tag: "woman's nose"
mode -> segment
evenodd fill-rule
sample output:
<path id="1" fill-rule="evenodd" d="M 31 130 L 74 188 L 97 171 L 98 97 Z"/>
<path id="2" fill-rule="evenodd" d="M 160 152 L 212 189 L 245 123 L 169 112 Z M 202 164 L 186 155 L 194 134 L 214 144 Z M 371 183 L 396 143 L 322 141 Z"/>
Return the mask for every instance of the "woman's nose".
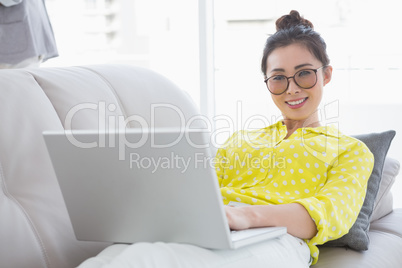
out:
<path id="1" fill-rule="evenodd" d="M 301 91 L 300 87 L 296 84 L 293 77 L 289 78 L 288 79 L 288 84 L 289 82 L 288 88 L 286 92 L 286 93 L 291 95 L 299 93 Z"/>

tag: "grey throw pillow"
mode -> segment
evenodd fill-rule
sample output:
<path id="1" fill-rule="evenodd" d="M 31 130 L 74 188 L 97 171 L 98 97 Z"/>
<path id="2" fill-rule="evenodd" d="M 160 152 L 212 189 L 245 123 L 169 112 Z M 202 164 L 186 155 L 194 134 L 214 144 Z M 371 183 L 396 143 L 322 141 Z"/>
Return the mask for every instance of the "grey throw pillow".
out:
<path id="1" fill-rule="evenodd" d="M 394 130 L 384 132 L 359 135 L 352 136 L 365 143 L 374 156 L 374 166 L 368 182 L 366 196 L 361 210 L 355 223 L 347 234 L 338 239 L 327 242 L 324 246 L 346 246 L 352 249 L 358 250 L 360 251 L 367 250 L 370 243 L 368 233 L 370 224 L 370 220 L 373 210 L 374 203 L 377 195 L 381 179 L 385 159 L 391 143 L 396 133 Z"/>

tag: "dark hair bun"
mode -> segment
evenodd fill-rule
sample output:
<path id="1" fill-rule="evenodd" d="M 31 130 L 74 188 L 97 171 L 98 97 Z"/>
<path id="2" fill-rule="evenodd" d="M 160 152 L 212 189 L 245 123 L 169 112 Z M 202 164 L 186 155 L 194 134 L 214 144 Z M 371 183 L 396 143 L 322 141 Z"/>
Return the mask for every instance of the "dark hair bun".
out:
<path id="1" fill-rule="evenodd" d="M 308 27 L 312 29 L 314 29 L 314 27 L 312 23 L 308 20 L 301 17 L 298 11 L 292 10 L 289 15 L 285 15 L 279 18 L 276 22 L 276 27 L 277 31 L 287 29 L 292 27 L 302 25 L 300 26 Z"/>

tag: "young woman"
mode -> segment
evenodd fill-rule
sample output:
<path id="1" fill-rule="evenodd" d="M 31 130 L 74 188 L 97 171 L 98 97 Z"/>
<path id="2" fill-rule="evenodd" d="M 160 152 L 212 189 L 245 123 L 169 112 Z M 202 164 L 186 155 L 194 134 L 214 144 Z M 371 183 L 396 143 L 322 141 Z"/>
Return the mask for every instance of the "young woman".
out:
<path id="1" fill-rule="evenodd" d="M 211 250 L 186 244 L 166 243 L 136 243 L 128 247 L 109 263 L 109 267 L 119 267 L 123 264 L 145 267 L 279 267 L 304 268 L 317 262 L 319 252 L 316 246 L 345 235 L 355 221 L 363 203 L 367 184 L 373 165 L 373 156 L 367 147 L 360 141 L 342 134 L 334 127 L 320 125 L 317 111 L 325 85 L 330 82 L 332 71 L 326 52 L 326 46 L 319 34 L 314 31 L 311 23 L 300 17 L 299 12 L 293 11 L 288 15 L 284 16 L 277 21 L 277 32 L 268 38 L 262 59 L 262 70 L 267 88 L 275 103 L 281 111 L 284 119 L 268 127 L 255 131 L 240 131 L 234 134 L 217 153 L 216 168 L 227 215 L 230 228 L 236 230 L 267 226 L 286 226 L 290 235 L 285 235 L 278 239 L 269 240 L 235 250 Z M 85 262 L 79 267 L 86 267 L 92 263 L 96 266 L 100 263 L 96 260 Z M 122 245 L 113 245 L 114 249 Z"/>
<path id="2" fill-rule="evenodd" d="M 301 17 L 297 11 L 292 11 L 276 21 L 277 32 L 267 39 L 261 66 L 268 92 L 283 115 L 283 120 L 265 128 L 255 131 L 240 131 L 234 134 L 217 153 L 217 164 L 216 168 L 227 215 L 230 227 L 236 230 L 267 226 L 286 226 L 289 234 L 304 240 L 309 246 L 313 264 L 317 262 L 319 251 L 316 246 L 345 235 L 355 222 L 365 197 L 366 187 L 374 162 L 373 155 L 361 141 L 341 134 L 335 127 L 319 125 L 318 108 L 321 101 L 325 85 L 331 81 L 332 70 L 326 51 L 326 44 L 319 34 L 314 31 L 312 23 Z"/>

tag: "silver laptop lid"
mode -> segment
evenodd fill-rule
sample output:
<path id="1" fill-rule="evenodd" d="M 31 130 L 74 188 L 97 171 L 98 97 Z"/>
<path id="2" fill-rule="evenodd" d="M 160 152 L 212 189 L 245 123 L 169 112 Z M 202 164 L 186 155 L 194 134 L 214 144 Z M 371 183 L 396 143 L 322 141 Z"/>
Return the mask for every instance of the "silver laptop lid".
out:
<path id="1" fill-rule="evenodd" d="M 209 144 L 209 133 L 197 130 L 157 129 L 150 131 L 127 129 L 120 133 L 100 133 L 96 131 L 74 131 L 73 135 L 63 132 L 45 132 L 44 136 L 77 239 L 82 240 L 103 241 L 129 243 L 145 241 L 150 242 L 158 241 L 187 243 L 209 248 L 228 248 L 232 247 L 220 193 L 213 164 L 213 156 Z"/>

